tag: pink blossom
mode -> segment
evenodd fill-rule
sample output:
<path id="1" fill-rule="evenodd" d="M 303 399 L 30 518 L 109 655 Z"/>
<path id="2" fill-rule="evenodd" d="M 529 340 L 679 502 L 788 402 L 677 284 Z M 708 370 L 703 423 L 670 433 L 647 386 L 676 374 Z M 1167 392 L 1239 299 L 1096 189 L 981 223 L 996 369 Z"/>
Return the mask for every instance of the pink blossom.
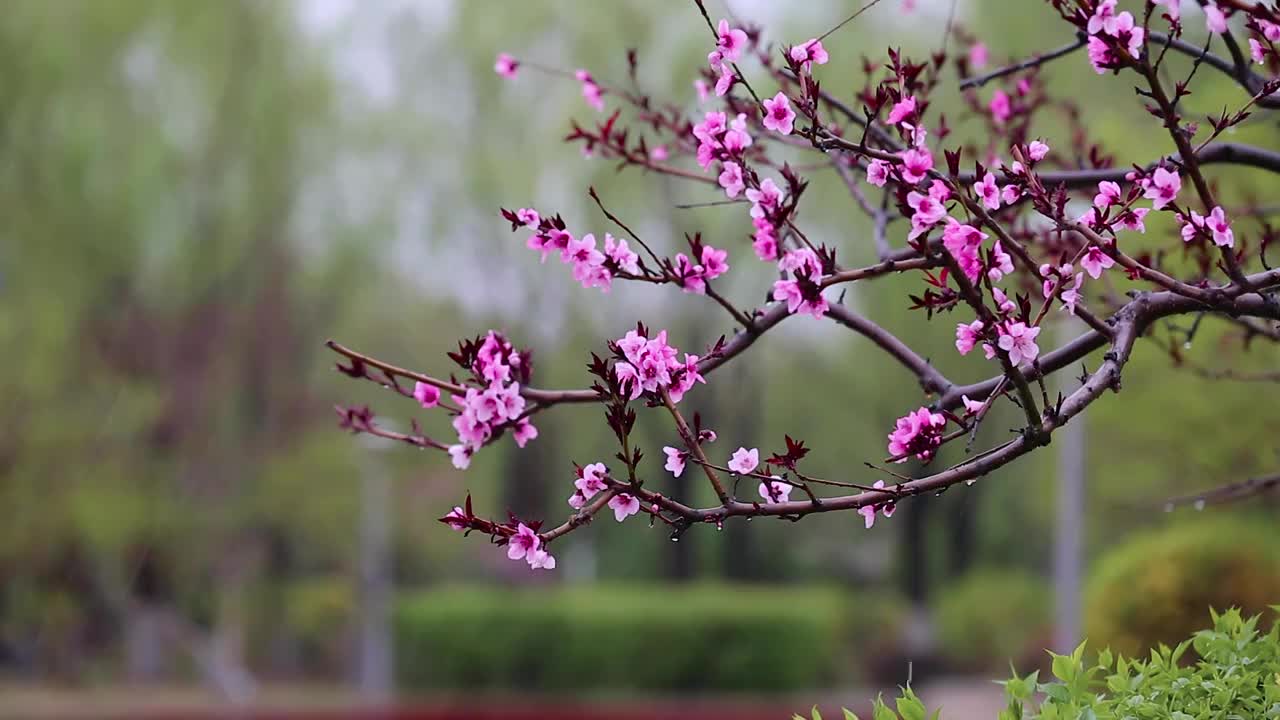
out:
<path id="1" fill-rule="evenodd" d="M 790 134 L 793 129 L 793 125 L 796 114 L 790 105 L 789 99 L 783 92 L 779 92 L 771 99 L 765 99 L 763 103 L 765 114 L 763 121 L 764 127 L 784 135 Z"/>
<path id="2" fill-rule="evenodd" d="M 792 485 L 776 480 L 768 480 L 770 481 L 760 483 L 758 487 L 758 492 L 764 500 L 766 504 L 774 504 L 787 502 L 792 489 Z"/>
<path id="3" fill-rule="evenodd" d="M 1191 210 L 1189 218 L 1178 217 L 1179 221 L 1183 223 L 1180 232 L 1184 242 L 1190 242 L 1195 236 L 1198 229 L 1204 228 L 1204 222 L 1205 218 L 1195 211 Z"/>
<path id="4" fill-rule="evenodd" d="M 732 62 L 736 62 L 745 48 L 748 41 L 747 35 L 743 30 L 736 28 L 731 28 L 727 19 L 721 19 L 718 24 L 717 33 L 718 37 L 717 48 L 724 58 Z"/>
<path id="5" fill-rule="evenodd" d="M 776 237 L 772 226 L 767 225 L 764 227 L 758 227 L 753 237 L 753 249 L 760 260 L 767 261 L 772 261 L 777 259 L 777 255 L 778 249 Z"/>
<path id="6" fill-rule="evenodd" d="M 822 276 L 822 264 L 817 254 L 812 250 L 806 247 L 802 247 L 794 250 L 788 251 L 778 265 L 780 271 L 789 272 L 798 277 L 803 276 L 815 281 Z"/>
<path id="7" fill-rule="evenodd" d="M 867 169 L 867 179 L 870 184 L 879 187 L 883 187 L 888 180 L 890 164 L 884 160 L 876 159 L 869 163 Z"/>
<path id="8" fill-rule="evenodd" d="M 1254 38 L 1250 37 L 1248 41 L 1251 57 L 1256 64 L 1265 64 L 1267 51 L 1266 46 Z"/>
<path id="9" fill-rule="evenodd" d="M 913 240 L 917 237 L 929 231 L 933 226 L 947 217 L 947 211 L 939 197 L 940 193 L 931 191 L 926 195 L 915 191 L 908 193 L 907 200 L 908 204 L 914 211 L 911 220 L 912 229 L 908 235 L 908 240 Z"/>
<path id="10" fill-rule="evenodd" d="M 1115 35 L 1114 26 L 1117 0 L 1101 0 L 1097 6 L 1093 15 L 1089 19 L 1087 26 L 1087 32 L 1092 36 L 1104 31 L 1108 34 Z"/>
<path id="11" fill-rule="evenodd" d="M 701 122 L 694 124 L 692 128 L 693 135 L 702 142 L 714 144 L 718 142 L 720 136 L 728 130 L 728 120 L 725 112 L 708 111 Z"/>
<path id="12" fill-rule="evenodd" d="M 718 75 L 717 80 L 714 87 L 714 91 L 717 97 L 721 97 L 727 94 L 731 88 L 737 77 L 729 64 L 720 64 L 717 71 Z"/>
<path id="13" fill-rule="evenodd" d="M 1073 284 L 1064 287 L 1059 296 L 1063 302 L 1065 310 L 1070 314 L 1075 315 L 1075 307 L 1082 297 L 1080 291 L 1082 284 L 1084 273 L 1076 273 L 1073 280 Z"/>
<path id="14" fill-rule="evenodd" d="M 781 200 L 781 192 L 772 178 L 765 178 L 760 184 L 759 189 L 749 188 L 745 191 L 745 196 L 753 204 L 750 213 L 753 218 L 761 218 L 777 209 Z"/>
<path id="15" fill-rule="evenodd" d="M 1002 125 L 1008 121 L 1012 115 L 1010 100 L 1008 95 L 1002 90 L 997 89 L 994 93 L 989 105 L 989 108 L 994 120 L 997 124 Z"/>
<path id="16" fill-rule="evenodd" d="M 1019 322 L 1008 323 L 1008 327 L 997 326 L 999 338 L 998 347 L 1008 353 L 1011 363 L 1015 366 L 1021 365 L 1025 361 L 1032 361 L 1039 355 L 1039 349 L 1035 342 L 1035 338 L 1040 334 L 1041 327 L 1028 327 L 1025 323 Z"/>
<path id="17" fill-rule="evenodd" d="M 728 271 L 729 267 L 727 261 L 727 251 L 716 249 L 710 246 L 703 246 L 701 257 L 704 277 L 708 280 L 718 277 Z"/>
<path id="18" fill-rule="evenodd" d="M 811 69 L 811 64 L 825 65 L 829 60 L 829 56 L 819 39 L 813 38 L 802 44 L 791 48 L 788 56 L 795 62 L 800 64 L 802 69 Z"/>
<path id="19" fill-rule="evenodd" d="M 1104 270 L 1114 266 L 1115 261 L 1100 248 L 1096 246 L 1090 246 L 1081 259 L 1080 264 L 1089 275 L 1094 279 L 1098 279 Z"/>
<path id="20" fill-rule="evenodd" d="M 895 510 L 895 504 L 892 502 L 886 502 L 879 506 L 873 505 L 867 505 L 859 508 L 857 512 L 864 518 L 865 528 L 870 529 L 873 527 L 877 511 L 881 511 L 885 518 L 891 518 Z M 872 487 L 878 489 L 882 489 L 886 486 L 883 480 L 877 480 Z"/>
<path id="21" fill-rule="evenodd" d="M 434 407 L 438 404 L 440 397 L 440 392 L 438 388 L 432 385 L 416 381 L 413 392 L 413 396 L 418 402 L 422 408 L 427 409 Z"/>
<path id="22" fill-rule="evenodd" d="M 1117 58 L 1111 50 L 1107 43 L 1098 37 L 1090 35 L 1087 42 L 1087 52 L 1089 60 L 1097 74 L 1104 74 L 1117 64 Z"/>
<path id="23" fill-rule="evenodd" d="M 989 51 L 985 44 L 981 42 L 976 42 L 970 48 L 968 54 L 968 62 L 972 70 L 979 70 L 987 65 L 989 58 Z"/>
<path id="24" fill-rule="evenodd" d="M 1098 209 L 1102 210 L 1119 201 L 1121 194 L 1121 189 L 1117 183 L 1110 181 L 1103 181 L 1098 183 L 1098 192 L 1093 199 L 1093 203 Z"/>
<path id="25" fill-rule="evenodd" d="M 998 310 L 1002 314 L 1008 314 L 1016 310 L 1016 304 L 999 288 L 992 288 L 992 294 Z"/>
<path id="26" fill-rule="evenodd" d="M 924 179 L 933 167 L 934 163 L 932 156 L 926 148 L 913 147 L 902 152 L 902 176 L 907 182 L 916 183 Z"/>
<path id="27" fill-rule="evenodd" d="M 620 270 L 632 274 L 639 274 L 638 254 L 630 250 L 625 239 L 615 239 L 610 233 L 605 234 L 605 256 L 614 263 Z"/>
<path id="28" fill-rule="evenodd" d="M 966 414 L 976 414 L 980 412 L 985 405 L 985 401 L 978 401 L 970 400 L 967 395 L 962 395 L 962 401 L 966 410 Z"/>
<path id="29" fill-rule="evenodd" d="M 968 324 L 961 323 L 957 324 L 955 345 L 958 351 L 962 355 L 966 355 L 971 352 L 984 328 L 984 323 L 980 320 L 976 320 Z"/>
<path id="30" fill-rule="evenodd" d="M 702 266 L 695 264 L 683 253 L 678 253 L 673 260 L 673 268 L 680 286 L 684 292 L 694 294 L 705 294 L 705 283 Z"/>
<path id="31" fill-rule="evenodd" d="M 684 395 L 693 388 L 696 383 L 706 384 L 706 380 L 701 374 L 697 366 L 698 356 L 686 353 L 683 366 L 679 368 L 678 380 L 669 389 L 670 397 L 674 403 L 680 402 Z M 711 439 L 707 442 L 714 441 L 714 432 L 706 431 L 711 433 Z"/>
<path id="32" fill-rule="evenodd" d="M 824 316 L 830 307 L 818 288 L 810 283 L 814 289 L 807 293 L 798 280 L 779 280 L 774 283 L 773 298 L 778 301 L 786 302 L 789 312 L 793 314 L 798 313 L 805 313 L 817 318 Z"/>
<path id="33" fill-rule="evenodd" d="M 1206 27 L 1210 33 L 1220 35 L 1227 31 L 1227 23 L 1226 16 L 1213 0 L 1209 0 L 1203 7 L 1206 20 Z"/>
<path id="34" fill-rule="evenodd" d="M 999 282 L 1004 276 L 1013 272 L 1014 268 L 1011 256 L 1003 250 L 1001 243 L 997 241 L 992 248 L 991 259 L 991 266 L 987 273 L 988 278 L 993 282 Z"/>
<path id="35" fill-rule="evenodd" d="M 982 266 L 979 251 L 982 243 L 988 236 L 973 226 L 958 222 L 953 219 L 943 231 L 943 245 L 955 259 L 971 282 L 976 281 L 981 274 Z"/>
<path id="36" fill-rule="evenodd" d="M 452 529 L 456 531 L 463 531 L 467 529 L 467 524 L 465 520 L 466 516 L 465 512 L 461 506 L 455 506 L 451 511 L 442 518 L 447 525 Z"/>
<path id="37" fill-rule="evenodd" d="M 945 416 L 939 413 L 935 413 L 924 407 L 920 408 L 898 419 L 893 432 L 889 434 L 888 452 L 895 457 L 901 456 L 896 462 L 905 462 L 909 455 L 913 455 L 924 461 L 930 460 L 935 450 L 941 443 L 941 438 L 946 422 Z"/>
<path id="38" fill-rule="evenodd" d="M 738 119 L 735 120 L 731 129 L 725 133 L 722 142 L 724 149 L 733 154 L 739 154 L 753 143 L 753 139 L 745 130 L 745 115 L 739 114 Z"/>
<path id="39" fill-rule="evenodd" d="M 1144 197 L 1153 201 L 1153 209 L 1160 210 L 1176 199 L 1181 187 L 1181 181 L 1177 172 L 1167 170 L 1160 166 L 1154 172 L 1146 188 Z"/>
<path id="40" fill-rule="evenodd" d="M 1254 20 L 1262 31 L 1265 38 L 1271 42 L 1280 42 L 1280 25 L 1261 18 L 1254 18 Z"/>
<path id="41" fill-rule="evenodd" d="M 759 466 L 759 456 L 758 449 L 754 448 L 749 450 L 744 447 L 741 447 L 734 452 L 727 466 L 732 472 L 742 475 L 746 475 L 751 473 Z"/>
<path id="42" fill-rule="evenodd" d="M 1180 18 L 1180 4 L 1181 0 L 1153 0 L 1154 4 L 1158 6 L 1166 6 L 1166 13 L 1172 21 L 1176 21 Z"/>
<path id="43" fill-rule="evenodd" d="M 508 558 L 514 560 L 524 559 L 526 555 L 535 551 L 541 547 L 541 539 L 536 532 L 523 523 L 519 523 L 515 534 L 510 537 L 508 543 Z"/>
<path id="44" fill-rule="evenodd" d="M 604 478 L 607 474 L 607 467 L 602 463 L 593 463 L 583 467 L 574 483 L 576 489 L 586 499 L 590 499 L 607 488 Z"/>
<path id="45" fill-rule="evenodd" d="M 663 451 L 667 457 L 664 469 L 670 472 L 676 477 L 680 477 L 685 468 L 686 460 L 686 453 L 670 446 L 664 446 Z"/>
<path id="46" fill-rule="evenodd" d="M 662 162 L 667 160 L 669 156 L 669 151 L 665 145 L 657 145 L 650 149 L 649 158 L 655 162 Z"/>
<path id="47" fill-rule="evenodd" d="M 636 496 L 628 493 L 619 493 L 609 500 L 608 505 L 614 512 L 615 518 L 618 522 L 623 522 L 627 517 L 638 513 L 640 506 L 640 501 Z"/>
<path id="48" fill-rule="evenodd" d="M 502 77 L 508 79 L 515 79 L 519 66 L 519 62 L 513 57 L 506 53 L 498 53 L 494 67 L 495 72 Z"/>
<path id="49" fill-rule="evenodd" d="M 1141 55 L 1146 30 L 1139 26 L 1135 26 L 1135 21 L 1131 13 L 1126 11 L 1121 13 L 1115 18 L 1114 31 L 1109 33 L 1125 44 L 1128 54 L 1135 59 Z"/>
<path id="50" fill-rule="evenodd" d="M 1215 245 L 1233 248 L 1234 242 L 1233 232 L 1221 206 L 1217 206 L 1205 219 L 1205 225 L 1211 232 Z"/>
<path id="51" fill-rule="evenodd" d="M 728 198 L 736 198 L 745 188 L 741 167 L 738 163 L 731 161 L 726 161 L 722 166 L 722 171 L 719 176 L 718 181 Z"/>
<path id="52" fill-rule="evenodd" d="M 530 440 L 537 439 L 538 433 L 537 429 L 526 417 L 518 420 L 512 433 L 513 439 L 519 448 L 524 448 Z"/>
<path id="53" fill-rule="evenodd" d="M 531 569 L 540 569 L 551 570 L 556 567 L 556 560 L 546 550 L 539 548 L 526 555 L 526 559 Z"/>
<path id="54" fill-rule="evenodd" d="M 1127 230 L 1135 230 L 1141 233 L 1145 233 L 1144 217 L 1151 211 L 1147 208 L 1132 208 L 1118 215 L 1115 221 L 1116 227 Z"/>
<path id="55" fill-rule="evenodd" d="M 1001 195 L 1001 199 L 1005 205 L 1009 205 L 1018 201 L 1022 194 L 1022 190 L 1019 186 L 1012 184 L 1008 184 L 1002 188 Z"/>
<path id="56" fill-rule="evenodd" d="M 699 103 L 705 102 L 707 100 L 710 89 L 705 81 L 701 79 L 696 79 L 693 84 Z"/>
<path id="57" fill-rule="evenodd" d="M 974 191 L 982 200 L 984 205 L 991 210 L 997 210 L 1000 206 L 1000 192 L 994 174 L 990 172 L 986 172 L 982 179 L 974 185 Z"/>
<path id="58" fill-rule="evenodd" d="M 1038 162 L 1046 157 L 1050 150 L 1050 146 L 1039 140 L 1033 140 L 1028 147 L 1028 155 L 1031 161 Z"/>
<path id="59" fill-rule="evenodd" d="M 887 120 L 890 125 L 895 125 L 911 118 L 917 110 L 917 102 L 915 96 L 906 96 L 898 101 L 891 110 Z"/>
<path id="60" fill-rule="evenodd" d="M 535 209 L 529 208 L 522 208 L 516 211 L 517 220 L 525 226 L 537 226 L 541 220 L 539 213 Z"/>

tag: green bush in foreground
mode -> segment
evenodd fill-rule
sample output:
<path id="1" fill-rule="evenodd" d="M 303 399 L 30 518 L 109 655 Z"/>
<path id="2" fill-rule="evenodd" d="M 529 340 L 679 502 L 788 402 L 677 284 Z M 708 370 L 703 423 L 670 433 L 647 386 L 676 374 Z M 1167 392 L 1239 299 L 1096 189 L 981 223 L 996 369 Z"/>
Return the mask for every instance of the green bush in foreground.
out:
<path id="1" fill-rule="evenodd" d="M 1069 655 L 1051 654 L 1054 682 L 1038 682 L 1038 672 L 1024 677 L 1015 677 L 1004 683 L 1009 703 L 996 720 L 1241 720 L 1274 720 L 1280 717 L 1280 623 L 1273 624 L 1269 633 L 1261 634 L 1258 629 L 1259 615 L 1245 620 L 1236 608 L 1220 615 L 1212 613 L 1213 629 L 1201 631 L 1175 647 L 1160 646 L 1146 659 L 1129 659 L 1105 649 L 1091 666 L 1084 661 L 1084 644 Z M 924 703 L 907 687 L 892 708 L 879 697 L 875 702 L 871 720 L 921 720 L 940 717 L 941 709 L 928 716 Z M 1187 665 L 1187 652 L 1193 649 L 1201 660 Z M 858 720 L 854 713 L 844 710 L 845 720 Z M 822 720 L 816 708 L 812 711 L 812 720 Z"/>
<path id="2" fill-rule="evenodd" d="M 490 588 L 449 588 L 413 594 L 398 603 L 395 618 L 400 686 L 410 691 L 436 688 L 553 691 L 628 690 L 780 692 L 826 686 L 849 678 L 849 649 L 858 647 L 855 636 L 890 633 L 895 624 L 891 603 L 859 601 L 836 589 L 796 589 L 698 584 L 686 586 L 606 586 L 530 589 L 495 592 Z"/>

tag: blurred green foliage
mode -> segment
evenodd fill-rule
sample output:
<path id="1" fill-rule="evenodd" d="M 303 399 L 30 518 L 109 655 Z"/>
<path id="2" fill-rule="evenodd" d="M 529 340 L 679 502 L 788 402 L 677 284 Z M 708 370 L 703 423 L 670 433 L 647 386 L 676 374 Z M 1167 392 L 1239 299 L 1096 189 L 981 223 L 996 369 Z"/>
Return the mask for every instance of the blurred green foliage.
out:
<path id="1" fill-rule="evenodd" d="M 408 689 L 597 690 L 668 691 L 698 690 L 770 693 L 825 686 L 857 677 L 849 653 L 856 643 L 899 626 L 893 602 L 829 589 L 794 587 L 785 589 L 701 583 L 676 587 L 644 585 L 602 585 L 580 588 L 497 590 L 490 588 L 447 588 L 411 595 L 400 600 L 395 619 L 401 686 Z"/>
<path id="2" fill-rule="evenodd" d="M 1245 518 L 1211 518 L 1199 521 L 1183 521 L 1127 539 L 1099 559 L 1087 586 L 1085 604 L 1085 633 L 1093 646 L 1108 646 L 1129 656 L 1139 656 L 1161 644 L 1172 645 L 1203 625 L 1205 609 L 1241 608 L 1247 614 L 1261 613 L 1280 600 L 1280 531 L 1270 522 Z"/>
<path id="3" fill-rule="evenodd" d="M 1043 655 L 1042 647 L 1049 641 L 1053 604 L 1050 588 L 1042 577 L 1026 571 L 987 568 L 973 571 L 954 582 L 939 587 L 933 609 L 940 652 L 952 667 L 962 670 L 987 672 L 1007 668 L 1010 663 L 1021 668 L 1040 666 Z"/>

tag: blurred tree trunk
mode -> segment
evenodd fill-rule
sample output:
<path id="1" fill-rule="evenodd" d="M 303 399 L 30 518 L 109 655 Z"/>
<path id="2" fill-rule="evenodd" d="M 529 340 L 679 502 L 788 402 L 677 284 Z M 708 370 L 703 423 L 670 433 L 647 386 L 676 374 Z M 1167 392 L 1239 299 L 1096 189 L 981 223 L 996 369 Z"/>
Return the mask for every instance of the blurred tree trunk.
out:
<path id="1" fill-rule="evenodd" d="M 975 545 L 974 539 L 976 526 L 974 521 L 980 502 L 980 492 L 984 485 L 980 483 L 966 488 L 964 492 L 951 494 L 954 496 L 948 509 L 947 527 L 948 541 L 948 575 L 952 577 L 962 576 L 971 568 Z"/>

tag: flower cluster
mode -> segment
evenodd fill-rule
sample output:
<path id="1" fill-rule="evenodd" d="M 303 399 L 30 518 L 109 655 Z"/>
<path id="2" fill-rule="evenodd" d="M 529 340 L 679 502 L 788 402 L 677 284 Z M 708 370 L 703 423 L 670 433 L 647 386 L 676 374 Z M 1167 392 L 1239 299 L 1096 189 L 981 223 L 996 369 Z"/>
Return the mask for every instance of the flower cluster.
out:
<path id="1" fill-rule="evenodd" d="M 640 275 L 642 271 L 638 254 L 629 247 L 627 241 L 605 233 L 603 249 L 598 249 L 595 235 L 588 233 L 576 239 L 567 229 L 564 222 L 558 217 L 550 218 L 541 216 L 535 209 L 523 208 L 514 212 L 502 210 L 503 215 L 512 222 L 513 229 L 531 227 L 535 232 L 526 240 L 526 246 L 541 253 L 541 261 L 545 262 L 548 256 L 558 252 L 562 263 L 571 265 L 574 279 L 585 288 L 600 288 L 602 292 L 609 292 L 615 277 L 634 277 Z"/>
<path id="2" fill-rule="evenodd" d="M 523 523 L 519 523 L 516 532 L 508 540 L 508 558 L 514 560 L 525 560 L 531 569 L 543 569 L 550 570 L 556 568 L 556 561 L 543 546 L 542 539 L 535 530 Z"/>
<path id="3" fill-rule="evenodd" d="M 823 276 L 822 261 L 813 250 L 806 248 L 788 251 L 778 263 L 779 270 L 790 273 L 793 278 L 775 281 L 773 288 L 773 298 L 778 301 L 785 302 L 790 313 L 805 313 L 817 318 L 824 316 L 829 308 L 828 302 L 822 294 L 821 280 Z"/>
<path id="4" fill-rule="evenodd" d="M 944 415 L 931 411 L 923 406 L 914 411 L 896 420 L 895 429 L 889 435 L 888 451 L 899 463 L 904 462 L 912 455 L 925 462 L 931 460 L 936 449 L 940 446 L 942 437 L 947 421 Z"/>
<path id="5" fill-rule="evenodd" d="M 748 43 L 747 34 L 742 29 L 732 28 L 727 20 L 721 19 L 718 24 L 717 31 L 717 48 L 708 54 L 707 61 L 718 78 L 715 87 L 716 96 L 724 96 L 728 92 L 736 78 L 731 64 L 737 61 L 745 50 Z"/>
<path id="6" fill-rule="evenodd" d="M 537 437 L 537 430 L 523 414 L 526 400 L 520 395 L 519 377 L 527 376 L 527 358 L 499 333 L 490 331 L 475 350 L 470 368 L 479 381 L 487 383 L 484 388 L 468 387 L 463 396 L 453 395 L 452 400 L 460 409 L 452 424 L 460 442 L 447 448 L 455 467 L 465 469 L 469 466 L 472 455 L 490 439 L 498 427 L 512 426 L 512 436 L 518 446 L 523 448 L 528 441 Z M 438 400 L 439 394 L 420 383 L 415 386 L 414 395 L 424 407 L 433 406 Z"/>
<path id="7" fill-rule="evenodd" d="M 1109 70 L 1120 67 L 1125 62 L 1123 53 L 1127 53 L 1128 58 L 1136 59 L 1140 57 L 1145 39 L 1145 30 L 1136 24 L 1133 15 L 1129 11 L 1116 12 L 1117 0 L 1100 0 L 1093 15 L 1088 19 L 1086 27 L 1089 36 L 1087 46 L 1089 60 L 1098 74 L 1104 74 Z"/>
<path id="8" fill-rule="evenodd" d="M 644 327 L 631 331 L 610 345 L 619 356 L 613 368 L 620 387 L 633 400 L 645 393 L 659 393 L 666 391 L 673 403 L 678 403 L 695 384 L 706 382 L 697 367 L 698 356 L 685 353 L 683 361 L 678 359 L 679 351 L 667 343 L 667 333 L 664 329 L 652 338 L 648 338 Z"/>

